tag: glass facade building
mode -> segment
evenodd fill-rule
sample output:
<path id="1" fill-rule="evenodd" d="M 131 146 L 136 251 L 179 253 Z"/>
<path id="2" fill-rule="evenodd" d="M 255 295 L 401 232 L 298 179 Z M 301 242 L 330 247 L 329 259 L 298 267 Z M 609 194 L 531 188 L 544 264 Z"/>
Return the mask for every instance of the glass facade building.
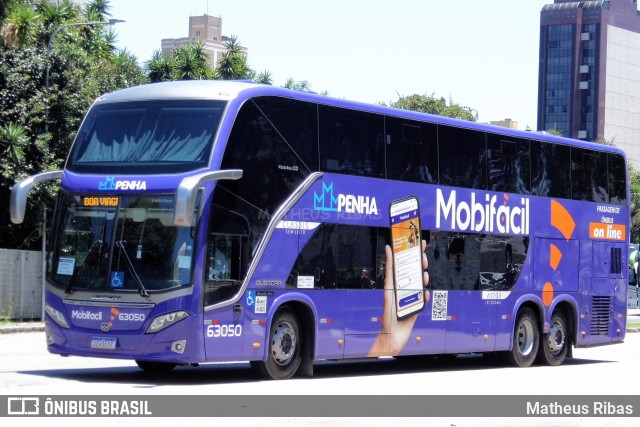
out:
<path id="1" fill-rule="evenodd" d="M 553 4 L 545 5 L 541 12 L 538 100 L 538 130 L 557 130 L 564 136 L 590 141 L 608 140 L 623 148 L 636 168 L 640 168 L 640 20 L 637 8 L 637 0 L 579 1 L 556 0 Z"/>

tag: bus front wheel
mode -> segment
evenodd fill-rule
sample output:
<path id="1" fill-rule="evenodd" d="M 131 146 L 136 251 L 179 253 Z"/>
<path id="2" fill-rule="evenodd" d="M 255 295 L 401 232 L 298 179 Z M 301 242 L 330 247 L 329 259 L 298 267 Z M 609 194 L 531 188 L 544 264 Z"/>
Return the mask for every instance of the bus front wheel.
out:
<path id="1" fill-rule="evenodd" d="M 567 323 L 565 317 L 560 311 L 552 315 L 549 333 L 542 336 L 541 344 L 538 353 L 539 361 L 551 366 L 557 366 L 563 364 L 568 352 L 569 342 L 567 332 Z"/>
<path id="2" fill-rule="evenodd" d="M 515 366 L 520 367 L 527 367 L 532 365 L 538 352 L 540 336 L 537 318 L 532 309 L 525 307 L 518 314 L 514 330 L 512 350 L 504 354 L 506 361 Z"/>
<path id="3" fill-rule="evenodd" d="M 300 325 L 296 316 L 292 310 L 288 309 L 283 309 L 274 318 L 270 331 L 267 360 L 263 361 L 252 362 L 252 365 L 265 377 L 271 379 L 286 379 L 290 378 L 295 374 L 299 367 L 301 362 L 301 347 Z"/>

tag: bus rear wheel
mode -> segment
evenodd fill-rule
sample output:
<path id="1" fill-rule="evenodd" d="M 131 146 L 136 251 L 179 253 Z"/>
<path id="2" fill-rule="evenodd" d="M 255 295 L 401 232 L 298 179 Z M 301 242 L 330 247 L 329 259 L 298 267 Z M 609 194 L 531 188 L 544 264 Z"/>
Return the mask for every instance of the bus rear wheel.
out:
<path id="1" fill-rule="evenodd" d="M 142 370 L 146 372 L 158 374 L 163 373 L 167 373 L 174 369 L 177 365 L 176 363 L 164 362 L 156 362 L 136 360 L 136 363 Z"/>
<path id="2" fill-rule="evenodd" d="M 542 336 L 541 343 L 538 353 L 538 360 L 541 362 L 551 366 L 557 366 L 562 364 L 567 356 L 569 344 L 567 332 L 567 323 L 564 314 L 560 312 L 558 312 L 552 315 L 549 333 Z"/>
<path id="3" fill-rule="evenodd" d="M 302 345 L 300 331 L 300 323 L 292 310 L 288 309 L 284 309 L 277 313 L 272 323 L 269 339 L 268 353 L 266 361 L 262 361 L 252 362 L 252 366 L 258 370 L 263 376 L 269 379 L 287 379 L 292 377 L 297 371 L 301 362 L 301 353 Z"/>
<path id="4" fill-rule="evenodd" d="M 503 354 L 507 362 L 514 366 L 521 367 L 528 367 L 532 365 L 537 355 L 539 346 L 540 337 L 538 324 L 536 316 L 532 309 L 525 307 L 518 314 L 515 326 L 512 346 L 512 350 Z"/>

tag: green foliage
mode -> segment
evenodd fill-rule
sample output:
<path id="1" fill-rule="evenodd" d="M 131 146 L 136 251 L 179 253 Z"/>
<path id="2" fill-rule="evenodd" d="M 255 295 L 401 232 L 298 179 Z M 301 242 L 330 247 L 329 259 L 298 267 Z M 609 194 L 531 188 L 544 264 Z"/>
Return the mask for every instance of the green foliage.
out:
<path id="1" fill-rule="evenodd" d="M 631 197 L 631 242 L 636 243 L 640 243 L 640 171 L 637 171 L 629 164 L 629 182 Z"/>
<path id="2" fill-rule="evenodd" d="M 310 91 L 311 86 L 309 82 L 305 80 L 300 81 L 296 81 L 292 78 L 288 78 L 284 86 L 284 87 L 292 90 L 303 91 Z"/>
<path id="3" fill-rule="evenodd" d="M 146 78 L 137 64 L 137 59 L 127 51 L 118 52 L 115 48 L 115 33 L 104 25 L 81 25 L 87 22 L 103 21 L 108 19 L 109 4 L 108 0 L 95 0 L 87 3 L 86 12 L 69 0 L 40 0 L 30 1 L 12 0 L 4 11 L 0 8 L 0 149 L 4 161 L 0 167 L 0 199 L 5 213 L 0 224 L 0 247 L 19 247 L 40 225 L 43 209 L 52 210 L 58 183 L 44 183 L 36 186 L 30 195 L 24 224 L 18 226 L 10 223 L 8 212 L 10 189 L 16 181 L 35 173 L 61 169 L 82 118 L 94 99 L 106 92 L 146 82 Z M 47 62 L 50 66 L 49 91 L 45 86 Z M 34 240 L 34 247 L 39 248 L 39 243 Z"/>
<path id="4" fill-rule="evenodd" d="M 255 77 L 255 72 L 250 68 L 247 62 L 247 56 L 237 37 L 233 35 L 226 39 L 224 43 L 227 50 L 222 54 L 217 67 L 215 70 L 215 78 L 224 80 L 235 79 L 247 79 Z"/>
<path id="5" fill-rule="evenodd" d="M 272 74 L 268 70 L 264 70 L 258 74 L 255 80 L 256 82 L 257 83 L 269 85 L 273 85 L 273 81 Z"/>
<path id="6" fill-rule="evenodd" d="M 175 49 L 173 53 L 173 62 L 174 66 L 172 70 L 174 80 L 194 80 L 211 79 L 213 76 L 213 72 L 207 61 L 209 56 L 204 50 L 204 43 L 199 40 L 184 47 Z"/>
<path id="7" fill-rule="evenodd" d="M 421 95 L 416 94 L 408 96 L 402 96 L 396 101 L 390 103 L 391 107 L 421 112 L 443 116 L 462 119 L 475 122 L 478 118 L 478 112 L 474 109 L 454 103 L 450 96 L 448 104 L 444 97 L 436 98 L 434 94 L 428 95 Z"/>
<path id="8" fill-rule="evenodd" d="M 8 10 L 0 35 L 5 44 L 11 46 L 16 45 L 23 46 L 33 42 L 36 39 L 38 30 L 42 21 L 41 17 L 28 3 L 14 2 Z"/>

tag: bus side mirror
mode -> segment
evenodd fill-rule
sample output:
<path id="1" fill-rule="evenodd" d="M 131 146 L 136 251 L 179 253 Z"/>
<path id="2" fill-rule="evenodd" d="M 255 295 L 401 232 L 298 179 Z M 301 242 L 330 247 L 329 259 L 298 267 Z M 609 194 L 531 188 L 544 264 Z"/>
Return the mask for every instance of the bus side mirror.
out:
<path id="1" fill-rule="evenodd" d="M 231 169 L 233 170 L 222 170 L 204 173 L 185 178 L 181 182 L 177 188 L 174 217 L 174 225 L 182 227 L 192 227 L 196 224 L 193 214 L 195 206 L 198 190 L 201 184 L 208 181 L 217 180 L 236 180 L 242 177 L 243 170 Z"/>
<path id="2" fill-rule="evenodd" d="M 10 213 L 11 221 L 15 224 L 20 224 L 23 222 L 26 210 L 26 204 L 28 195 L 33 186 L 38 183 L 45 181 L 61 179 L 63 175 L 63 170 L 46 172 L 30 176 L 22 180 L 14 185 L 11 191 L 10 206 Z"/>

